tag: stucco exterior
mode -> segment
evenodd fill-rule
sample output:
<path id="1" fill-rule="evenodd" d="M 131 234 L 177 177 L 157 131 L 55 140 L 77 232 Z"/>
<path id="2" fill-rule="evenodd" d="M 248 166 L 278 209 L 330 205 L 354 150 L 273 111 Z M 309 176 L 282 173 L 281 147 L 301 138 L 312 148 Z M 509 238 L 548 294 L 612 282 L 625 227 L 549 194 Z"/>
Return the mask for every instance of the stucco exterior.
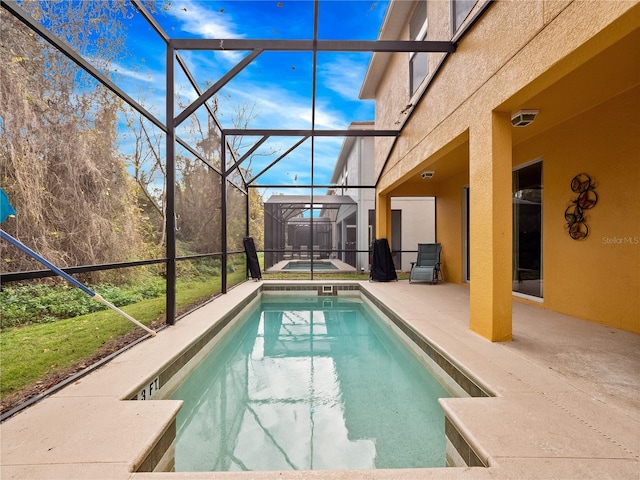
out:
<path id="1" fill-rule="evenodd" d="M 356 255 L 356 271 L 369 271 L 371 259 L 368 252 L 375 237 L 375 232 L 369 230 L 369 211 L 375 210 L 375 190 L 371 188 L 357 188 L 353 186 L 371 187 L 375 184 L 374 171 L 374 137 L 348 137 L 343 144 L 332 175 L 331 182 L 342 187 L 333 190 L 339 194 L 350 196 L 358 205 L 345 205 L 338 210 L 328 214 L 336 224 L 333 234 L 333 249 L 340 250 L 347 248 L 348 228 L 356 228 L 356 249 L 360 251 Z M 412 262 L 416 260 L 417 243 L 429 243 L 435 241 L 435 197 L 393 197 L 390 206 L 392 210 L 401 210 L 400 236 L 402 244 L 394 246 L 396 249 L 406 251 L 400 254 L 399 266 L 401 271 L 410 271 Z M 373 128 L 373 122 L 360 122 L 349 127 L 351 128 Z M 341 260 L 348 261 L 347 254 L 343 253 L 338 255 Z"/>
<path id="2" fill-rule="evenodd" d="M 512 257 L 513 239 L 512 170 L 531 161 L 542 161 L 542 266 L 544 289 L 540 299 L 521 299 L 545 308 L 634 332 L 640 332 L 640 182 L 640 2 L 636 1 L 478 1 L 459 30 L 452 32 L 450 2 L 428 1 L 428 40 L 457 40 L 457 51 L 449 54 L 430 54 L 428 76 L 412 99 L 409 94 L 407 53 L 375 55 L 371 64 L 386 63 L 382 76 L 368 76 L 360 95 L 376 99 L 376 128 L 403 128 L 398 139 L 376 139 L 377 209 L 377 236 L 390 235 L 390 201 L 395 196 L 430 195 L 437 196 L 437 241 L 443 243 L 444 269 L 447 281 L 466 284 L 466 242 L 469 246 L 470 328 L 492 341 L 510 340 L 513 278 Z M 579 241 L 569 237 L 564 212 L 575 196 L 569 187 L 573 176 L 584 172 L 593 179 L 598 198 L 597 206 L 588 211 L 589 237 Z M 512 127 L 512 113 L 522 109 L 539 110 L 536 120 L 528 127 Z M 419 174 L 426 169 L 436 173 L 431 180 L 423 180 Z M 464 189 L 469 188 L 467 235 Z M 398 39 L 408 39 L 409 30 L 396 28 Z M 406 26 L 412 10 L 403 9 Z M 384 25 L 399 25 L 399 18 Z M 387 15 L 394 15 L 393 3 Z"/>

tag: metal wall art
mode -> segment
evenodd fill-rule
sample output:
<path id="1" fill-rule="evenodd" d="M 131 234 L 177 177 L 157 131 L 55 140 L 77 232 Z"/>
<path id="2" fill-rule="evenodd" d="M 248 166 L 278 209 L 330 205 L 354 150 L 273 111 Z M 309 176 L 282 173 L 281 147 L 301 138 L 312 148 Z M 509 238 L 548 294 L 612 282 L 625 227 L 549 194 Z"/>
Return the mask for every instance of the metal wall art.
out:
<path id="1" fill-rule="evenodd" d="M 575 240 L 583 240 L 589 235 L 589 228 L 585 222 L 586 218 L 584 211 L 593 208 L 597 203 L 598 197 L 594 189 L 595 185 L 587 174 L 581 173 L 573 178 L 570 185 L 572 191 L 578 194 L 577 198 L 567 207 L 564 214 L 567 225 L 569 236 Z"/>

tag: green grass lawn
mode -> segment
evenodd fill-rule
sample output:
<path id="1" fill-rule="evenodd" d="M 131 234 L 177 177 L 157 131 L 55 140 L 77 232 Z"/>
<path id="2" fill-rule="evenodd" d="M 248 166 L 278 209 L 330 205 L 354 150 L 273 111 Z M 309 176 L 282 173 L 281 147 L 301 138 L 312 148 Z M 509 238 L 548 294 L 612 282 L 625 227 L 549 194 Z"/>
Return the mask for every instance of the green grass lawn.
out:
<path id="1" fill-rule="evenodd" d="M 144 331 L 111 310 L 104 310 L 89 314 L 52 322 L 5 329 L 0 334 L 0 401 L 10 395 L 32 386 L 46 377 L 66 370 L 73 366 L 82 365 L 97 354 L 101 349 L 114 350 L 113 346 L 118 344 L 118 339 L 137 329 L 143 335 Z M 205 301 L 212 296 L 220 292 L 222 282 L 218 276 L 205 281 L 183 281 L 177 283 L 176 308 L 182 311 Z M 165 311 L 165 296 L 141 301 L 121 309 L 145 325 L 163 318 Z M 244 272 L 233 272 L 228 275 L 229 284 L 234 284 L 244 280 Z"/>

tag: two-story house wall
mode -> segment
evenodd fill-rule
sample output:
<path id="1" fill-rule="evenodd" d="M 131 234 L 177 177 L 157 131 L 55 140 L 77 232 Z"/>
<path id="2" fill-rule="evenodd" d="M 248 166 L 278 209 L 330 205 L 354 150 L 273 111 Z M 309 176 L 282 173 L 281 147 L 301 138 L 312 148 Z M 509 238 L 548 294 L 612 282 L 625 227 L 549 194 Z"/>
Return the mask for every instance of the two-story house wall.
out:
<path id="1" fill-rule="evenodd" d="M 341 148 L 330 182 L 341 187 L 333 190 L 338 195 L 348 195 L 355 201 L 356 205 L 344 205 L 332 214 L 336 226 L 333 231 L 333 243 L 335 251 L 345 250 L 338 255 L 340 259 L 355 266 L 358 271 L 369 271 L 371 260 L 369 250 L 375 238 L 375 195 L 374 150 L 374 137 L 346 137 Z M 394 242 L 394 261 L 398 270 L 409 271 L 416 258 L 417 243 L 429 243 L 435 241 L 435 197 L 425 197 L 411 196 L 393 198 L 391 203 L 392 217 L 392 235 Z M 374 122 L 353 122 L 349 128 L 362 130 L 374 128 Z M 349 250 L 358 251 L 353 254 Z"/>
<path id="2" fill-rule="evenodd" d="M 369 238 L 373 233 L 369 227 L 369 212 L 375 208 L 375 191 L 371 188 L 353 188 L 357 186 L 374 186 L 373 168 L 365 168 L 367 161 L 372 165 L 374 158 L 372 137 L 346 137 L 341 147 L 331 179 L 331 183 L 340 187 L 334 190 L 337 194 L 350 196 L 357 204 L 343 206 L 336 213 L 334 235 L 333 240 L 336 250 L 343 250 L 339 255 L 340 259 L 356 267 L 358 271 L 369 271 Z M 373 129 L 373 122 L 354 122 L 348 128 Z"/>
<path id="3" fill-rule="evenodd" d="M 376 191 L 377 236 L 391 238 L 393 197 L 435 195 L 437 240 L 443 244 L 444 273 L 448 281 L 470 286 L 470 328 L 493 342 L 512 339 L 512 303 L 514 299 L 573 316 L 640 333 L 640 70 L 640 4 L 636 1 L 539 0 L 535 1 L 391 1 L 379 38 L 387 40 L 435 40 L 456 42 L 455 53 L 373 53 L 360 98 L 376 99 L 376 129 L 401 128 L 400 137 L 375 139 L 375 174 L 380 176 Z"/>

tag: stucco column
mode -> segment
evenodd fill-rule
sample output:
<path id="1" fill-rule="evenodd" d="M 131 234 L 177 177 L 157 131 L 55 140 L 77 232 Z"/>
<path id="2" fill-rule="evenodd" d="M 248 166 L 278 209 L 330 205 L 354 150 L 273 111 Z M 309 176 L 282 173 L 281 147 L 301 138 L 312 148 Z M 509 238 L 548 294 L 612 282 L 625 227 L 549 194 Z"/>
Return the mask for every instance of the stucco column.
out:
<path id="1" fill-rule="evenodd" d="M 508 114 L 493 112 L 488 115 L 479 116 L 478 121 L 469 130 L 470 220 L 470 329 L 491 341 L 510 341 L 512 337 L 512 147 L 510 118 Z"/>
<path id="2" fill-rule="evenodd" d="M 387 195 L 376 192 L 376 206 L 375 210 L 376 218 L 376 226 L 375 239 L 386 238 L 391 246 L 391 200 Z"/>

